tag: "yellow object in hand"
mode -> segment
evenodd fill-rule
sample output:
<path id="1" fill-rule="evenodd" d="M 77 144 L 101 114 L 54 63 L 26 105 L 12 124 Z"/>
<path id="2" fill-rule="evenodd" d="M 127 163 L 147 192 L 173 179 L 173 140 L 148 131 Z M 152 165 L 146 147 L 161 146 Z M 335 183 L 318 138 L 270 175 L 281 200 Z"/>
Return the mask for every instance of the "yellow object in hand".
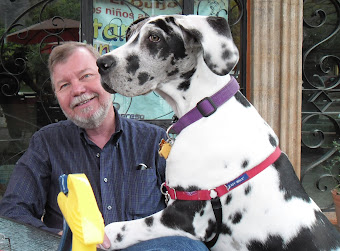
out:
<path id="1" fill-rule="evenodd" d="M 67 182 L 68 192 L 66 196 L 63 192 L 59 193 L 57 198 L 58 204 L 64 216 L 64 217 L 72 232 L 72 251 L 96 251 L 96 245 L 103 243 L 104 237 L 104 222 L 100 211 L 96 202 L 92 188 L 85 174 L 69 174 L 67 178 Z"/>

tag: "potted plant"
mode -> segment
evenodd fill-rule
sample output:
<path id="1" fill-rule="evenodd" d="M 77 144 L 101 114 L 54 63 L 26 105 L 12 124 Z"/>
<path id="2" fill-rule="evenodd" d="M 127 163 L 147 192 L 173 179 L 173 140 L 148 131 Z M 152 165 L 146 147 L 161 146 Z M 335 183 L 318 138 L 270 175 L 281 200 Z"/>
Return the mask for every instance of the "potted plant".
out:
<path id="1" fill-rule="evenodd" d="M 333 182 L 335 182 L 336 186 L 331 189 L 331 192 L 333 201 L 335 208 L 335 212 L 337 220 L 337 225 L 340 231 L 340 175 L 338 174 L 340 169 L 340 141 L 338 140 L 339 141 L 334 141 L 333 140 L 332 145 L 336 153 L 332 156 L 333 158 L 321 165 L 327 172 L 328 173 L 322 176 L 324 177 L 328 177 L 332 178 Z M 327 185 L 324 190 L 320 189 L 318 183 L 317 186 L 320 190 L 325 191 L 327 190 Z"/>
<path id="2" fill-rule="evenodd" d="M 335 207 L 335 211 L 337 219 L 337 224 L 339 228 L 340 226 L 340 184 L 339 184 L 331 190 L 333 200 Z"/>

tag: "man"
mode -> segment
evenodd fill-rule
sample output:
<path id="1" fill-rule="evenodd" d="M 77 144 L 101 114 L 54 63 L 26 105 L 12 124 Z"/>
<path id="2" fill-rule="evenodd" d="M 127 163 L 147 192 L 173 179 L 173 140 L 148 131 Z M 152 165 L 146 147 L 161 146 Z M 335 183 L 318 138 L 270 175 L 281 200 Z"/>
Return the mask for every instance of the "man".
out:
<path id="1" fill-rule="evenodd" d="M 0 203 L 0 214 L 37 227 L 56 233 L 60 233 L 62 228 L 62 216 L 56 200 L 59 190 L 58 177 L 63 174 L 78 173 L 85 173 L 89 180 L 95 195 L 98 206 L 103 216 L 105 225 L 117 221 L 131 220 L 147 216 L 159 211 L 165 207 L 164 200 L 159 188 L 165 177 L 165 161 L 158 156 L 158 144 L 165 136 L 165 132 L 161 128 L 145 123 L 122 118 L 113 107 L 111 95 L 104 90 L 101 85 L 96 60 L 100 55 L 92 46 L 75 42 L 68 42 L 53 49 L 49 59 L 49 67 L 52 86 L 61 108 L 68 119 L 42 128 L 33 135 L 28 149 L 17 163 L 10 180 L 5 194 Z M 179 240 L 194 250 L 205 249 L 202 243 L 186 239 Z M 158 245 L 167 241 L 154 240 L 136 247 L 140 250 L 146 250 L 154 245 Z M 110 244 L 106 237 L 103 246 L 107 249 Z M 177 250 L 170 244 L 170 249 L 163 250 Z"/>

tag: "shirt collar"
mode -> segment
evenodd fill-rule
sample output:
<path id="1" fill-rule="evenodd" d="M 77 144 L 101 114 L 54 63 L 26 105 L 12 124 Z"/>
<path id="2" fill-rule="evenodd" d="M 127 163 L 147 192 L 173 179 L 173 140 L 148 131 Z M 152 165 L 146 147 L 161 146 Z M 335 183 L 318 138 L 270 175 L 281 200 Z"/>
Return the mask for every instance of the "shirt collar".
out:
<path id="1" fill-rule="evenodd" d="M 123 132 L 123 128 L 121 116 L 120 115 L 114 106 L 115 118 L 115 131 L 113 135 L 111 137 L 109 141 L 110 142 L 114 143 L 116 146 Z M 93 144 L 93 143 L 88 137 L 84 128 L 79 128 L 81 127 L 76 126 L 80 135 L 82 140 L 89 144 Z"/>

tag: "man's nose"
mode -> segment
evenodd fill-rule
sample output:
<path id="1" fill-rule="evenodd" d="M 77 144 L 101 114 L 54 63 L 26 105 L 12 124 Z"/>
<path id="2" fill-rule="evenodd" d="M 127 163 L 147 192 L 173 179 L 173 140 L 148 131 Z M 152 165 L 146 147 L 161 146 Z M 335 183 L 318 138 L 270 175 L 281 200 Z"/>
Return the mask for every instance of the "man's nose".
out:
<path id="1" fill-rule="evenodd" d="M 86 85 L 80 81 L 76 80 L 77 81 L 73 81 L 72 86 L 72 91 L 74 96 L 78 96 L 86 92 Z"/>

